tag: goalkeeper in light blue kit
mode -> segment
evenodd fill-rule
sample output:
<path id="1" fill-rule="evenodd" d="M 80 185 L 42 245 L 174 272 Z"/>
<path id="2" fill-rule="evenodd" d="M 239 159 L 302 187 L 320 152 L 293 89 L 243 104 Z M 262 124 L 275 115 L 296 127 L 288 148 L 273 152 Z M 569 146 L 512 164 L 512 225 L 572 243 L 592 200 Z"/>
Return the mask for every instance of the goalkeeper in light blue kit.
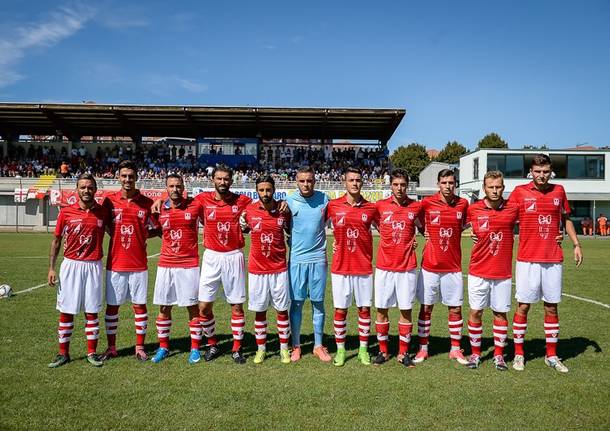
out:
<path id="1" fill-rule="evenodd" d="M 329 200 L 325 193 L 314 190 L 315 180 L 314 170 L 310 167 L 302 167 L 297 172 L 296 176 L 298 192 L 288 196 L 287 202 L 292 214 L 291 238 L 289 243 L 290 247 L 290 261 L 289 268 L 291 303 L 290 314 L 290 320 L 293 350 L 291 356 L 293 363 L 301 358 L 300 334 L 302 319 L 302 311 L 305 300 L 309 297 L 312 305 L 314 336 L 314 345 L 313 354 L 325 362 L 330 362 L 331 358 L 327 350 L 323 345 L 323 336 L 325 316 L 324 300 L 326 285 L 327 267 L 325 223 L 325 213 Z"/>

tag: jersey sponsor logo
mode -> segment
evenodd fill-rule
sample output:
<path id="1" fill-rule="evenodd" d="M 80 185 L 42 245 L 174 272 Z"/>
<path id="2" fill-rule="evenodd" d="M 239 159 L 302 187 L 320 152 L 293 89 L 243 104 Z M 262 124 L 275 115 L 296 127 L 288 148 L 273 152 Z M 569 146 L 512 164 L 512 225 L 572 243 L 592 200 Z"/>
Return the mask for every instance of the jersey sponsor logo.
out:
<path id="1" fill-rule="evenodd" d="M 351 253 L 355 252 L 357 248 L 357 243 L 356 241 L 359 236 L 359 232 L 358 228 L 353 228 L 355 229 L 348 228 L 346 231 L 347 240 L 346 247 Z"/>
<path id="2" fill-rule="evenodd" d="M 184 215 L 184 219 L 187 220 L 191 220 L 192 216 L 190 212 L 185 212 Z"/>
<path id="3" fill-rule="evenodd" d="M 145 216 L 145 211 L 143 210 L 138 210 L 138 215 L 137 213 L 138 218 L 139 218 L 143 219 Z"/>
<path id="4" fill-rule="evenodd" d="M 430 224 L 436 225 L 440 225 L 441 223 L 441 216 L 440 211 L 430 211 Z"/>
<path id="5" fill-rule="evenodd" d="M 477 218 L 478 224 L 478 229 L 483 232 L 488 231 L 489 229 L 489 217 L 487 216 L 480 216 Z"/>
<path id="6" fill-rule="evenodd" d="M 440 247 L 443 252 L 447 251 L 449 247 L 449 241 L 452 236 L 453 230 L 452 232 L 452 228 L 440 228 L 439 233 L 440 237 L 439 241 Z"/>
<path id="7" fill-rule="evenodd" d="M 500 248 L 500 244 L 503 238 L 503 233 L 501 232 L 491 232 L 489 238 L 490 238 L 489 249 L 489 253 L 495 257 L 498 253 Z"/>
<path id="8" fill-rule="evenodd" d="M 131 244 L 131 237 L 134 233 L 134 226 L 132 225 L 121 225 L 120 230 L 121 235 L 120 238 L 121 244 L 125 249 L 129 249 Z"/>
<path id="9" fill-rule="evenodd" d="M 555 206 L 559 206 L 560 204 L 560 199 L 558 198 L 553 198 L 553 203 Z"/>
<path id="10" fill-rule="evenodd" d="M 262 220 L 259 218 L 253 218 L 254 224 L 253 228 L 251 229 L 254 231 L 260 231 L 262 228 Z"/>
<path id="11" fill-rule="evenodd" d="M 181 241 L 183 234 L 182 229 L 178 229 L 174 230 L 170 230 L 169 234 L 171 241 L 170 246 L 169 248 L 176 254 L 180 253 L 181 243 L 180 239 Z"/>
<path id="12" fill-rule="evenodd" d="M 404 220 L 402 221 L 393 221 L 392 224 L 392 239 L 393 243 L 397 245 L 401 242 L 402 234 L 406 226 L 406 222 Z"/>
<path id="13" fill-rule="evenodd" d="M 216 208 L 210 208 L 212 209 L 208 209 L 207 215 L 207 219 L 210 220 L 216 220 Z"/>
<path id="14" fill-rule="evenodd" d="M 271 252 L 271 245 L 273 242 L 274 238 L 273 233 L 265 234 L 266 233 L 261 233 L 260 239 L 261 243 L 261 252 L 264 256 L 268 258 L 270 256 Z"/>
<path id="15" fill-rule="evenodd" d="M 345 225 L 345 213 L 338 213 L 337 215 L 338 217 L 337 222 L 337 226 L 341 226 Z"/>
<path id="16" fill-rule="evenodd" d="M 393 212 L 391 211 L 387 211 L 383 212 L 383 223 L 388 224 L 392 222 L 392 218 Z"/>
<path id="17" fill-rule="evenodd" d="M 85 250 L 85 249 L 88 245 L 92 243 L 93 240 L 92 235 L 84 235 L 84 234 L 79 236 L 79 240 L 80 246 L 76 253 L 79 257 L 84 254 Z"/>
<path id="18" fill-rule="evenodd" d="M 229 240 L 230 221 L 229 223 L 228 221 L 224 223 L 220 222 L 217 223 L 217 237 L 220 243 L 225 246 L 228 244 Z"/>
<path id="19" fill-rule="evenodd" d="M 546 215 L 540 214 L 539 216 L 538 214 L 539 234 L 540 238 L 544 239 L 548 239 L 550 229 L 550 225 L 552 221 L 552 215 Z"/>
<path id="20" fill-rule="evenodd" d="M 525 204 L 525 211 L 528 212 L 536 212 L 537 210 L 536 199 L 534 198 L 527 198 L 524 200 Z"/>
<path id="21" fill-rule="evenodd" d="M 122 220 L 122 214 L 123 210 L 119 208 L 120 209 L 113 209 L 114 215 L 113 220 L 115 223 L 123 221 Z"/>

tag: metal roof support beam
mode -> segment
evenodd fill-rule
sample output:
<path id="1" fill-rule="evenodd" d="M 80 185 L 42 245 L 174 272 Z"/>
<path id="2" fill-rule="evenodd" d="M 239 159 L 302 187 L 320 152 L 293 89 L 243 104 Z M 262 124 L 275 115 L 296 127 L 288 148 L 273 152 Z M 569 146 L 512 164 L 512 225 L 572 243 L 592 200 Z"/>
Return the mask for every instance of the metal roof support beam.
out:
<path id="1" fill-rule="evenodd" d="M 67 124 L 61 117 L 51 110 L 42 106 L 41 105 L 41 110 L 44 114 L 55 127 L 55 134 L 60 140 L 63 136 L 67 137 L 69 141 L 80 141 L 81 135 L 72 127 Z"/>
<path id="2" fill-rule="evenodd" d="M 122 128 L 128 131 L 128 135 L 132 140 L 136 146 L 140 145 L 142 141 L 142 136 L 136 132 L 125 116 L 120 112 L 111 107 L 112 110 L 115 117 L 119 122 Z"/>

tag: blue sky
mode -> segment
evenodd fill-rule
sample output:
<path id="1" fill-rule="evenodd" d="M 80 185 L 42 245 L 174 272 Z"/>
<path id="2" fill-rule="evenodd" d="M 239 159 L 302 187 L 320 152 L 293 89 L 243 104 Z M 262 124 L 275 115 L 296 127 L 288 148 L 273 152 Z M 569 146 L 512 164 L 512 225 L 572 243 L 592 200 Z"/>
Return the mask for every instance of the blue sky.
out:
<path id="1" fill-rule="evenodd" d="M 586 143 L 597 146 L 610 146 L 610 1 L 604 1 L 308 1 L 210 2 L 200 1 L 21 1 L 3 0 L 0 10 L 0 101 L 126 103 L 196 105 L 406 108 L 407 115 L 390 142 L 390 148 L 414 142 L 438 149 L 451 139 L 471 148 L 488 132 L 498 132 L 513 148 L 545 144 L 556 149 Z"/>

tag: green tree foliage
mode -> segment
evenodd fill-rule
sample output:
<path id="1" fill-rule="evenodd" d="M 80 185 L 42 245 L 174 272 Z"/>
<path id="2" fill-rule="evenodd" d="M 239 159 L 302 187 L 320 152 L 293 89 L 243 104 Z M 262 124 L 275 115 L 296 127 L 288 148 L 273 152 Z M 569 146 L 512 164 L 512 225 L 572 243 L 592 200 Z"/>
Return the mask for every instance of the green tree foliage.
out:
<path id="1" fill-rule="evenodd" d="M 411 179 L 418 180 L 419 173 L 431 162 L 424 146 L 416 143 L 412 143 L 407 146 L 401 146 L 394 151 L 390 157 L 394 167 L 399 167 L 405 169 L 408 173 Z"/>
<path id="2" fill-rule="evenodd" d="M 490 133 L 481 139 L 478 144 L 478 148 L 508 148 L 508 144 L 496 133 Z"/>
<path id="3" fill-rule="evenodd" d="M 467 153 L 467 149 L 456 141 L 449 141 L 439 153 L 435 159 L 435 161 L 452 164 L 458 163 L 461 156 Z"/>

